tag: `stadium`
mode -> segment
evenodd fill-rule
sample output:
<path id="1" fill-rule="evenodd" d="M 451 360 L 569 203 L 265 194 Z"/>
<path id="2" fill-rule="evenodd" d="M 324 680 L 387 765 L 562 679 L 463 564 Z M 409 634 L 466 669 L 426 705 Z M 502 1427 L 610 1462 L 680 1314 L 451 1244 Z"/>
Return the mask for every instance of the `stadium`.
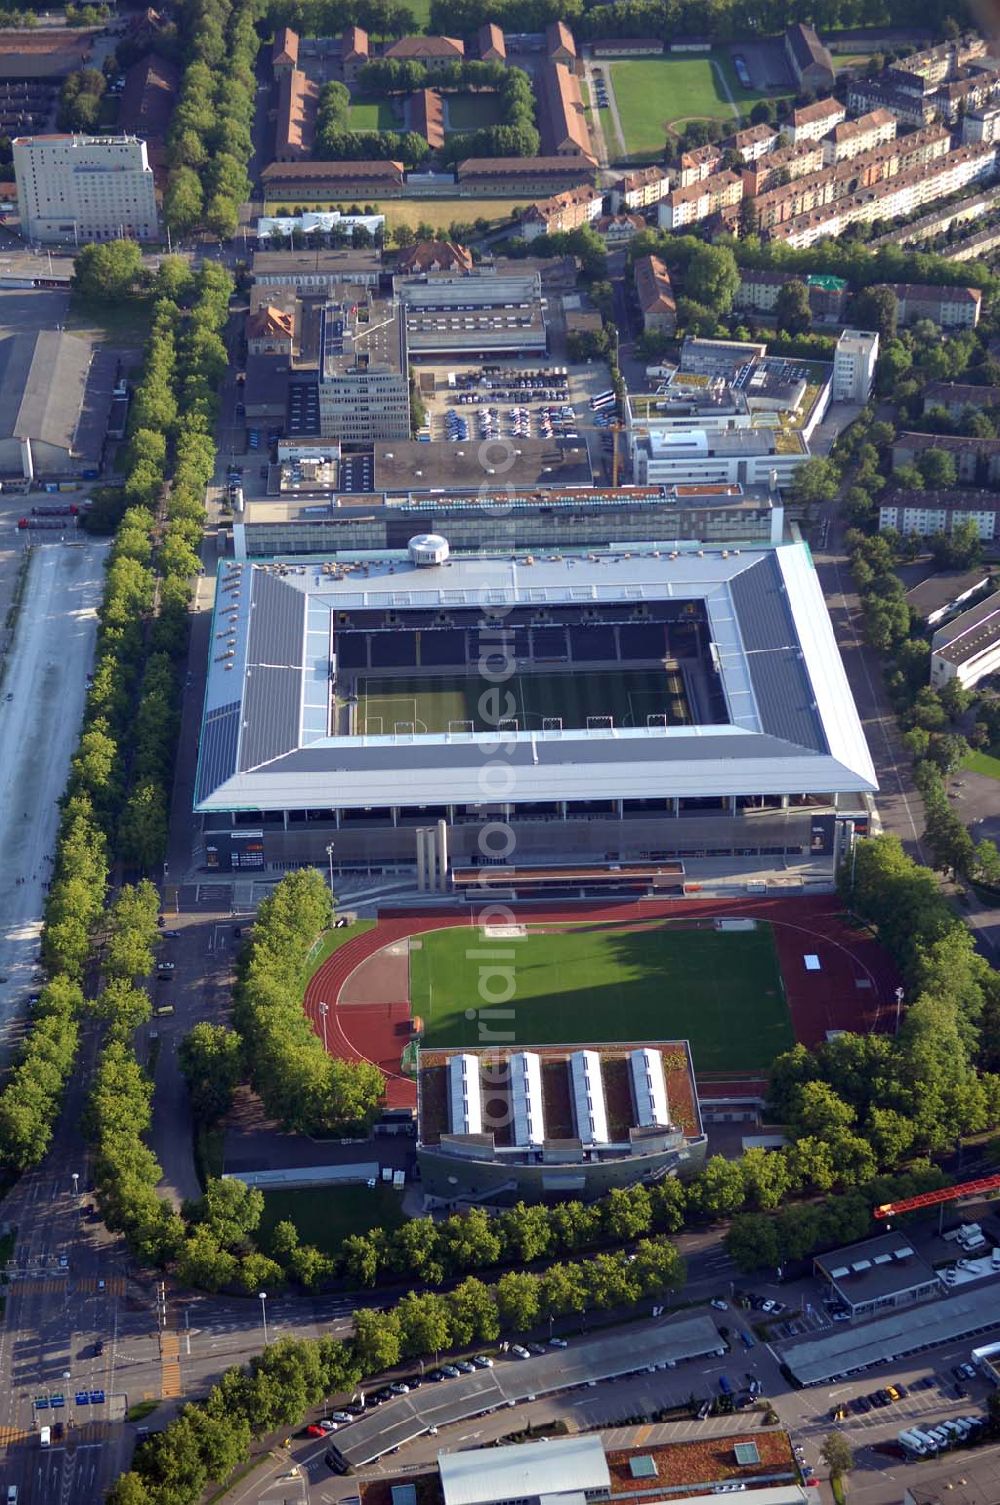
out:
<path id="1" fill-rule="evenodd" d="M 452 556 L 444 538 L 416 537 L 406 551 L 338 556 L 335 562 L 222 563 L 218 577 L 195 795 L 208 867 L 278 870 L 309 862 L 325 865 L 331 843 L 340 870 L 415 868 L 423 839 L 436 841 L 436 869 L 422 874 L 438 891 L 482 881 L 483 870 L 515 892 L 533 888 L 677 892 L 783 871 L 803 883 L 828 883 L 850 833 L 867 829 L 876 778 L 809 553 L 803 545 L 680 552 L 649 545 L 581 554 Z"/>

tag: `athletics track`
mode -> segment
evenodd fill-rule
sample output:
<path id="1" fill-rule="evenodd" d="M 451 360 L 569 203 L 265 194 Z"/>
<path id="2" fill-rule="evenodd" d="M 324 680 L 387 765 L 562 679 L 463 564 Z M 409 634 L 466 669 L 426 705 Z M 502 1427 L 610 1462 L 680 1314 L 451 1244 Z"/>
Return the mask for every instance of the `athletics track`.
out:
<path id="1" fill-rule="evenodd" d="M 870 933 L 847 926 L 836 894 L 792 898 L 694 899 L 585 905 L 510 905 L 516 920 L 530 925 L 545 924 L 626 926 L 657 919 L 748 917 L 771 923 L 796 1040 L 812 1047 L 822 1042 L 828 1030 L 863 1032 L 894 1028 L 898 979 L 891 960 Z M 318 1035 L 323 1035 L 319 1002 L 328 1004 L 327 1045 L 331 1053 L 346 1059 L 366 1059 L 378 1065 L 387 1078 L 386 1106 L 414 1107 L 416 1084 L 400 1072 L 400 1055 L 409 1037 L 410 1005 L 398 949 L 376 962 L 378 954 L 414 935 L 441 928 L 475 924 L 476 908 L 465 910 L 384 910 L 376 927 L 351 938 L 320 967 L 307 984 L 304 1006 Z M 807 971 L 803 958 L 809 953 L 819 957 L 820 971 Z M 720 1073 L 712 1073 L 713 1088 L 720 1084 Z"/>

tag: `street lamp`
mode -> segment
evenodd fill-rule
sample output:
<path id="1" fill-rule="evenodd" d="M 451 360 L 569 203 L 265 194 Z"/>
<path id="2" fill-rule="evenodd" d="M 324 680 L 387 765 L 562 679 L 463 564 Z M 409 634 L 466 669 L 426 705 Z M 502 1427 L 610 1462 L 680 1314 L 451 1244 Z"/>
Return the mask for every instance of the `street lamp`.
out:
<path id="1" fill-rule="evenodd" d="M 329 884 L 332 899 L 334 896 L 333 861 L 334 843 L 330 842 L 326 847 L 326 853 L 328 857 L 329 869 Z"/>
<path id="2" fill-rule="evenodd" d="M 324 1051 L 328 1051 L 327 1032 L 327 1018 L 329 1011 L 328 1003 L 320 1002 L 318 1006 L 320 1015 L 322 1022 L 322 1028 Z"/>
<path id="3" fill-rule="evenodd" d="M 259 1299 L 261 1303 L 262 1318 L 264 1337 L 264 1345 L 268 1346 L 267 1320 L 266 1317 L 266 1307 L 267 1293 L 262 1290 L 259 1294 Z"/>

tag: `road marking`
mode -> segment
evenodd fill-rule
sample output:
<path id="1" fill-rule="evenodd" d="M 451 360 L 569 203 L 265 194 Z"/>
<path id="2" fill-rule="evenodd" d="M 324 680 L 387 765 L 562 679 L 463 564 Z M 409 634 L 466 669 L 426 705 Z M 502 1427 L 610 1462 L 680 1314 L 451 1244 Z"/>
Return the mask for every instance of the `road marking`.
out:
<path id="1" fill-rule="evenodd" d="M 0 1448 L 8 1447 L 24 1441 L 31 1434 L 29 1430 L 21 1427 L 6 1425 L 0 1427 Z"/>
<path id="2" fill-rule="evenodd" d="M 180 1397 L 183 1393 L 181 1378 L 179 1335 L 174 1331 L 166 1327 L 160 1333 L 161 1384 L 162 1398 Z M 173 1320 L 171 1314 L 168 1320 Z"/>

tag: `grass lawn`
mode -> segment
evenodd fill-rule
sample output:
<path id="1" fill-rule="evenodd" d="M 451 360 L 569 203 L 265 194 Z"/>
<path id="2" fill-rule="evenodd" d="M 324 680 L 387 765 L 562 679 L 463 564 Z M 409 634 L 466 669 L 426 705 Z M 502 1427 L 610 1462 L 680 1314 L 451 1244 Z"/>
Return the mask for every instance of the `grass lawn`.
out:
<path id="1" fill-rule="evenodd" d="M 775 97 L 741 87 L 727 52 L 718 51 L 698 57 L 669 57 L 613 62 L 608 68 L 625 136 L 625 147 L 631 161 L 662 157 L 669 132 L 693 119 L 715 119 L 735 125 L 734 109 L 724 86 L 725 81 L 739 112 L 745 115 L 760 98 Z"/>
<path id="2" fill-rule="evenodd" d="M 453 221 L 468 223 L 480 218 L 493 222 L 510 219 L 515 212 L 526 207 L 530 201 L 519 198 L 498 198 L 454 197 L 445 199 L 390 200 L 375 204 L 375 212 L 386 215 L 387 228 L 391 231 L 396 225 L 405 224 L 415 229 L 420 223 L 426 223 L 435 231 L 446 231 Z M 293 201 L 305 207 L 321 210 L 343 206 L 344 201 L 331 201 L 299 197 Z M 269 201 L 271 206 L 289 205 L 290 199 L 286 196 Z"/>
<path id="3" fill-rule="evenodd" d="M 516 992 L 505 1008 L 519 1010 L 510 1027 L 515 1038 L 526 1043 L 610 1042 L 634 1039 L 689 1039 L 698 1071 L 762 1069 L 794 1041 L 770 927 L 760 926 L 753 932 L 721 932 L 660 926 L 640 931 L 567 931 L 487 944 L 512 950 Z M 424 1019 L 426 1046 L 479 1044 L 479 1020 L 471 1006 L 479 996 L 481 942 L 477 931 L 458 926 L 425 934 L 409 956 L 412 1009 Z"/>
<path id="4" fill-rule="evenodd" d="M 129 298 L 117 303 L 96 303 L 72 294 L 66 324 L 67 332 L 84 333 L 109 344 L 124 347 L 142 347 L 148 338 L 153 305 L 151 299 Z"/>
<path id="5" fill-rule="evenodd" d="M 391 1230 L 404 1222 L 401 1194 L 380 1181 L 374 1188 L 353 1185 L 264 1191 L 265 1205 L 258 1236 L 262 1247 L 267 1248 L 270 1233 L 278 1222 L 289 1219 L 296 1225 L 302 1242 L 313 1244 L 328 1254 L 336 1254 L 344 1237 L 379 1227 Z"/>
<path id="6" fill-rule="evenodd" d="M 359 131 L 389 131 L 401 129 L 402 117 L 391 99 L 367 99 L 359 97 L 352 101 L 348 114 L 348 129 Z"/>
<path id="7" fill-rule="evenodd" d="M 979 751 L 973 751 L 962 762 L 961 767 L 987 777 L 1000 780 L 1000 758 L 990 753 Z"/>
<path id="8" fill-rule="evenodd" d="M 326 933 L 317 947 L 307 959 L 309 977 L 313 974 L 332 954 L 354 936 L 371 929 L 375 924 L 375 920 L 361 920 L 340 929 L 333 928 Z"/>

